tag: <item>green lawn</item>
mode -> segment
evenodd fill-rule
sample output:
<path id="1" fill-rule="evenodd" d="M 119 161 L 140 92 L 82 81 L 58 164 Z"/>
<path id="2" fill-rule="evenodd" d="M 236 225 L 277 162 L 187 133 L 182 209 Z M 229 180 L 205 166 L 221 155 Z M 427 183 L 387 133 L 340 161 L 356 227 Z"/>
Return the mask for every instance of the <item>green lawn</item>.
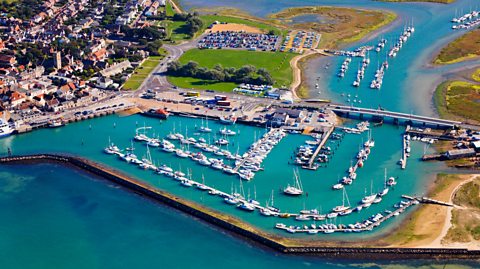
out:
<path id="1" fill-rule="evenodd" d="M 145 60 L 143 64 L 135 70 L 133 75 L 126 81 L 123 87 L 123 90 L 137 90 L 138 88 L 142 83 L 145 79 L 153 70 L 159 63 L 163 56 L 152 56 Z"/>
<path id="2" fill-rule="evenodd" d="M 292 81 L 293 74 L 289 63 L 291 59 L 297 55 L 292 53 L 250 51 L 230 50 L 207 50 L 193 49 L 188 51 L 179 59 L 182 64 L 186 64 L 190 61 L 196 61 L 201 67 L 213 68 L 216 64 L 220 64 L 225 68 L 230 67 L 239 68 L 248 64 L 255 66 L 258 68 L 264 68 L 268 70 L 276 82 L 274 86 L 279 87 L 284 86 L 288 88 Z M 170 82 L 175 85 L 184 88 L 209 89 L 220 91 L 231 91 L 237 85 L 233 83 L 217 82 L 186 77 L 169 77 Z"/>
<path id="3" fill-rule="evenodd" d="M 170 2 L 171 1 L 166 1 L 166 6 L 165 8 L 166 16 L 171 17 L 175 14 L 175 12 Z"/>

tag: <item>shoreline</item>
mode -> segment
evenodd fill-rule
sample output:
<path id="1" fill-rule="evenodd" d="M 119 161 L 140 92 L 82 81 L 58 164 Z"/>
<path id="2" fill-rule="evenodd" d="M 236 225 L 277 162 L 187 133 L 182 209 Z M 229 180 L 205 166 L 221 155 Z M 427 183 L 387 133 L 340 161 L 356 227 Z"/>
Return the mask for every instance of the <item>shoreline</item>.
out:
<path id="1" fill-rule="evenodd" d="M 22 164 L 49 162 L 54 162 L 64 165 L 69 165 L 119 185 L 128 190 L 157 202 L 163 203 L 230 232 L 243 238 L 265 246 L 282 253 L 290 254 L 313 255 L 324 257 L 330 257 L 350 259 L 374 259 L 378 260 L 389 259 L 447 259 L 451 258 L 472 260 L 480 259 L 480 252 L 461 248 L 452 249 L 438 248 L 432 248 L 366 247 L 364 242 L 360 243 L 351 243 L 352 247 L 344 247 L 345 242 L 335 242 L 333 246 L 331 242 L 313 241 L 307 242 L 303 240 L 286 238 L 259 230 L 234 217 L 229 216 L 190 201 L 180 198 L 125 175 L 120 172 L 84 158 L 51 154 L 40 154 L 36 155 L 14 156 L 0 158 L 0 163 L 13 164 Z"/>
<path id="2" fill-rule="evenodd" d="M 427 244 L 420 247 L 456 247 L 452 245 L 455 243 L 446 244 L 443 244 L 442 241 L 445 237 L 447 234 L 449 230 L 453 225 L 451 221 L 452 221 L 452 212 L 455 207 L 449 207 L 447 209 L 445 221 L 439 236 L 433 240 L 430 244 Z M 471 176 L 467 179 L 462 181 L 458 184 L 455 187 L 453 191 L 452 191 L 449 199 L 448 202 L 453 204 L 453 198 L 458 191 L 461 187 L 477 178 L 480 175 L 469 175 Z"/>

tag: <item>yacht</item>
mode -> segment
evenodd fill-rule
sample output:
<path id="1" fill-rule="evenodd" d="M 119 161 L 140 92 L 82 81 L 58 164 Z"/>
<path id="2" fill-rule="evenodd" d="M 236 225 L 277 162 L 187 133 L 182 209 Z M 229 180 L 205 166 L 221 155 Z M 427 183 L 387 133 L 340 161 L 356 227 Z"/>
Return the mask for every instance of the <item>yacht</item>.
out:
<path id="1" fill-rule="evenodd" d="M 233 204 L 231 205 L 237 204 L 241 201 L 240 200 L 232 196 L 231 196 L 224 198 L 224 202 L 228 204 Z"/>
<path id="2" fill-rule="evenodd" d="M 15 130 L 12 128 L 10 126 L 6 120 L 4 119 L 6 118 L 0 118 L 0 137 L 5 137 L 11 135 Z"/>
<path id="3" fill-rule="evenodd" d="M 284 188 L 283 192 L 288 195 L 295 196 L 302 195 L 303 193 L 303 191 L 300 180 L 297 174 L 294 169 L 294 175 L 295 181 L 293 186 L 292 187 L 289 183 L 286 188 Z"/>
<path id="4" fill-rule="evenodd" d="M 236 132 L 233 131 L 229 129 L 225 128 L 222 129 L 218 132 L 223 135 L 231 136 L 236 135 Z"/>
<path id="5" fill-rule="evenodd" d="M 238 207 L 240 209 L 251 212 L 255 210 L 255 206 L 254 205 L 247 202 L 245 202 L 241 203 Z"/>

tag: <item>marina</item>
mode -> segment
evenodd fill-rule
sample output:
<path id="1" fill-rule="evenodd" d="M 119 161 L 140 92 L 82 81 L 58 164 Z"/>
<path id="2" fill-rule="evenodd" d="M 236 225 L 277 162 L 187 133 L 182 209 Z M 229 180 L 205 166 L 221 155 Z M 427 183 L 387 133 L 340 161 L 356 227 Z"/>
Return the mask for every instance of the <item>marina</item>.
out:
<path id="1" fill-rule="evenodd" d="M 4 185 L 0 193 L 4 214 L 7 247 L 17 242 L 54 242 L 50 245 L 25 244 L 18 251 L 32 256 L 31 264 L 57 263 L 62 268 L 69 261 L 79 268 L 160 266 L 187 268 L 192 265 L 190 260 L 180 257 L 192 252 L 198 256 L 196 267 L 228 266 L 234 268 L 284 268 L 316 266 L 324 268 L 393 266 L 392 259 L 448 259 L 451 267 L 456 259 L 479 258 L 480 253 L 463 247 L 443 248 L 415 245 L 424 235 L 412 228 L 410 242 L 390 241 L 392 233 L 410 228 L 417 212 L 428 204 L 450 209 L 454 204 L 437 196 L 428 197 L 436 174 L 450 172 L 443 162 L 422 162 L 447 157 L 429 146 L 439 140 L 455 140 L 461 135 L 452 133 L 451 129 L 463 128 L 480 129 L 466 120 L 448 120 L 437 117 L 429 102 L 433 85 L 456 70 L 471 68 L 476 61 L 438 68 L 425 65 L 429 56 L 450 40 L 479 25 L 478 13 L 467 0 L 459 0 L 446 6 L 433 3 L 389 3 L 365 0 L 284 2 L 261 3 L 254 1 L 189 0 L 178 2 L 168 1 L 164 11 L 195 8 L 213 11 L 209 15 L 201 14 L 194 19 L 220 20 L 214 23 L 223 26 L 223 13 L 216 6 L 239 8 L 238 14 L 247 14 L 260 19 L 252 22 L 268 25 L 270 15 L 287 7 L 318 5 L 387 10 L 397 13 L 392 23 L 354 42 L 340 43 L 337 49 L 317 49 L 323 54 L 341 56 L 312 58 L 304 65 L 305 90 L 311 97 L 309 101 L 257 98 L 225 92 L 218 106 L 212 103 L 219 93 L 201 78 L 196 85 L 204 90 L 184 89 L 179 84 L 171 85 L 162 72 L 186 50 L 190 42 L 175 44 L 177 22 L 164 26 L 170 41 L 162 44 L 168 56 L 160 56 L 159 64 L 138 91 L 112 91 L 118 98 L 67 112 L 59 111 L 36 116 L 38 120 L 13 123 L 0 120 L 0 158 Z M 262 24 L 259 35 L 219 33 L 220 38 L 231 37 L 237 47 L 245 37 L 249 51 L 275 48 L 255 42 L 255 37 L 272 38 L 278 47 L 282 40 L 282 31 L 265 34 L 269 30 Z M 17 263 L 18 255 L 6 247 L 7 268 Z M 329 40 L 328 34 L 311 36 L 305 31 L 306 42 Z M 306 254 L 327 257 L 327 261 L 305 256 L 298 258 L 281 253 Z M 311 16 L 323 26 L 323 18 L 309 15 L 302 18 L 307 28 Z M 386 259 L 387 264 L 367 262 L 362 259 Z M 402 261 L 398 264 L 420 267 L 425 264 Z M 343 258 L 363 260 L 345 266 Z M 146 203 L 146 199 L 167 205 L 172 208 Z M 31 217 L 43 220 L 29 227 Z M 34 207 L 36 199 L 48 213 Z M 17 55 L 23 65 L 25 52 Z M 462 11 L 448 23 L 457 9 Z M 292 93 L 280 88 L 280 95 Z M 35 179 L 26 176 L 28 169 Z M 136 246 L 127 252 L 125 246 Z M 409 236 L 399 232 L 398 237 Z"/>

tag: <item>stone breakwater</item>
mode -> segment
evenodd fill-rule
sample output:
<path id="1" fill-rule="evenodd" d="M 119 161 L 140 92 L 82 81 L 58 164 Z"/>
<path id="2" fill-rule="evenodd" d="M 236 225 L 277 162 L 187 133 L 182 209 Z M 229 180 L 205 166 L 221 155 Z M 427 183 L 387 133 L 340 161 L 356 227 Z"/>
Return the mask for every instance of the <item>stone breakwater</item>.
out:
<path id="1" fill-rule="evenodd" d="M 292 241 L 288 239 L 258 231 L 246 224 L 233 221 L 229 217 L 218 212 L 207 209 L 195 203 L 180 198 L 141 182 L 112 169 L 86 159 L 72 156 L 52 154 L 37 154 L 31 155 L 0 157 L 0 164 L 22 164 L 52 162 L 68 165 L 92 174 L 119 185 L 133 192 L 158 202 L 165 204 L 229 231 L 244 238 L 283 253 L 299 255 L 312 255 L 330 258 L 359 259 L 381 259 L 385 260 L 398 259 L 467 259 L 476 260 L 480 259 L 480 251 L 464 249 L 418 248 L 360 247 L 339 247 L 321 246 L 322 242 L 306 241 L 303 246 L 301 241 Z M 311 246 L 316 243 L 320 246 Z"/>

